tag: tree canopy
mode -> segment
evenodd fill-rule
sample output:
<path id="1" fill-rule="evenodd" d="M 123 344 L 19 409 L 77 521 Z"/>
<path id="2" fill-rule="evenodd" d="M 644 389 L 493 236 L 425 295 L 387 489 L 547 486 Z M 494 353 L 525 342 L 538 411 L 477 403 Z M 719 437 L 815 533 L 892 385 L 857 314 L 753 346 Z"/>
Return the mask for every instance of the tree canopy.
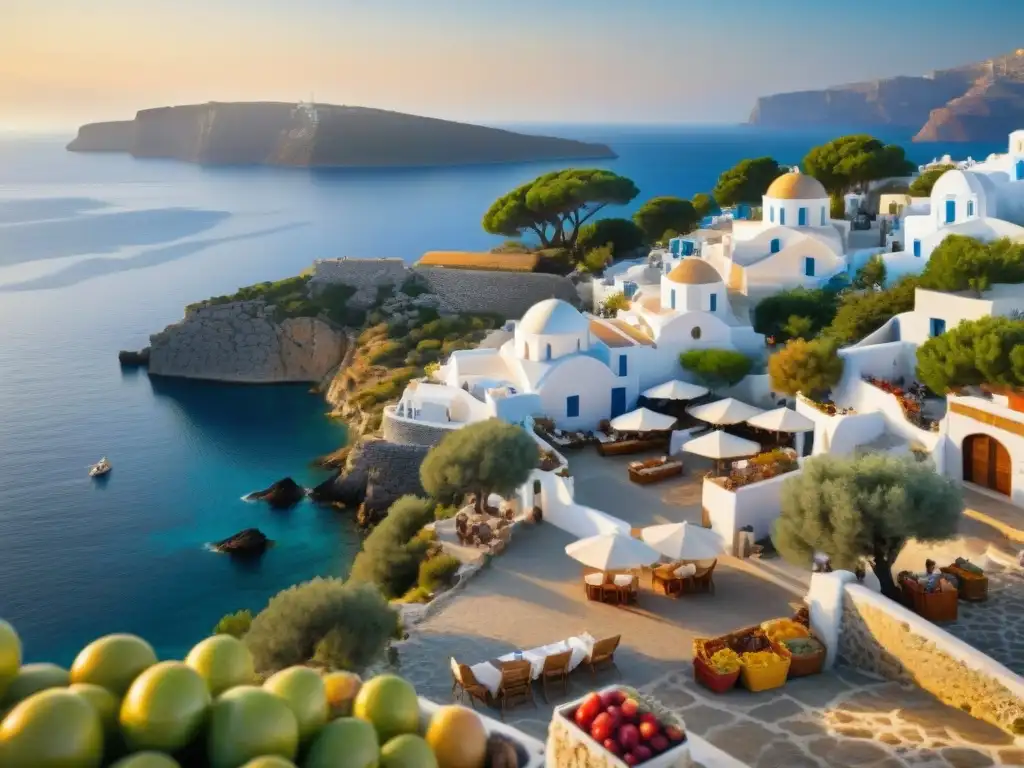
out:
<path id="1" fill-rule="evenodd" d="M 1005 317 L 985 317 L 978 320 L 963 322 L 941 334 L 930 339 L 917 349 L 917 378 L 936 394 L 943 394 L 965 386 L 986 384 L 998 387 L 1024 388 L 1024 320 Z"/>
<path id="2" fill-rule="evenodd" d="M 844 366 L 842 358 L 838 356 L 835 345 L 826 340 L 809 341 L 799 338 L 794 338 L 782 349 L 772 355 L 768 362 L 768 373 L 773 390 L 792 396 L 801 393 L 814 399 L 818 399 L 833 388 L 839 381 L 842 375 Z"/>
<path id="3" fill-rule="evenodd" d="M 628 309 L 630 305 L 630 301 L 623 292 L 616 292 L 607 296 L 600 306 L 599 313 L 602 317 L 615 317 L 619 310 Z"/>
<path id="4" fill-rule="evenodd" d="M 793 329 L 790 325 L 791 318 L 796 317 L 806 318 L 812 322 L 807 334 L 811 336 L 816 335 L 834 319 L 839 303 L 838 295 L 833 291 L 818 289 L 808 289 L 800 287 L 771 295 L 760 301 L 755 307 L 753 313 L 753 327 L 757 332 L 774 338 L 780 343 L 794 336 L 800 336 L 804 334 L 792 333 Z"/>
<path id="5" fill-rule="evenodd" d="M 611 245 L 613 254 L 616 258 L 623 258 L 645 245 L 646 241 L 645 233 L 630 219 L 618 218 L 604 218 L 585 224 L 580 230 L 577 243 L 577 250 L 583 252 L 606 245 Z"/>
<path id="6" fill-rule="evenodd" d="M 420 473 L 423 487 L 433 498 L 446 503 L 470 493 L 476 494 L 476 510 L 483 514 L 487 497 L 493 493 L 508 497 L 525 483 L 538 461 L 538 445 L 521 427 L 494 418 L 472 423 L 447 435 L 429 451 L 421 466 Z"/>
<path id="7" fill-rule="evenodd" d="M 859 341 L 880 328 L 895 315 L 910 311 L 914 308 L 915 292 L 918 282 L 916 277 L 908 276 L 902 278 L 890 287 L 880 291 L 871 290 L 856 292 L 848 292 L 841 295 L 839 307 L 833 322 L 822 332 L 842 347 Z"/>
<path id="8" fill-rule="evenodd" d="M 876 255 L 867 261 L 857 272 L 853 282 L 854 288 L 865 289 L 874 288 L 875 286 L 884 287 L 887 275 L 887 271 L 884 260 L 880 256 Z"/>
<path id="9" fill-rule="evenodd" d="M 668 229 L 683 235 L 695 229 L 701 217 L 691 201 L 671 196 L 654 197 L 644 203 L 633 215 L 633 220 L 646 237 L 648 243 L 660 242 Z"/>
<path id="10" fill-rule="evenodd" d="M 828 555 L 833 566 L 853 571 L 862 559 L 868 560 L 879 581 L 883 594 L 896 600 L 899 596 L 891 568 L 907 541 L 912 538 L 925 542 L 949 539 L 956 535 L 963 504 L 960 488 L 952 480 L 936 472 L 932 463 L 875 453 L 852 458 L 825 454 L 807 460 L 800 474 L 785 481 L 782 491 L 780 516 L 773 527 L 772 538 L 774 546 L 787 561 L 803 567 L 809 566 L 816 551 Z"/>
<path id="11" fill-rule="evenodd" d="M 927 170 L 922 173 L 913 180 L 909 186 L 908 193 L 913 197 L 926 197 L 930 196 L 934 185 L 944 173 L 955 168 L 953 165 L 942 165 Z"/>
<path id="12" fill-rule="evenodd" d="M 704 349 L 702 350 L 691 350 L 680 355 L 680 363 L 683 368 L 696 376 L 707 386 L 712 389 L 725 388 L 735 385 L 748 375 L 752 366 L 752 360 L 741 352 L 725 349 Z"/>
<path id="13" fill-rule="evenodd" d="M 699 193 L 694 195 L 691 201 L 694 208 L 700 218 L 716 213 L 720 211 L 718 204 L 713 197 L 705 193 Z"/>
<path id="14" fill-rule="evenodd" d="M 414 496 L 403 496 L 392 504 L 383 520 L 374 528 L 366 539 L 352 566 L 350 581 L 376 584 L 388 598 L 396 598 L 406 593 L 416 582 L 419 566 L 426 556 L 427 543 L 416 537 L 420 530 L 434 519 L 434 502 Z"/>
<path id="15" fill-rule="evenodd" d="M 713 198 L 719 205 L 730 206 L 742 203 L 759 204 L 768 188 L 774 180 L 785 172 L 771 156 L 742 160 L 737 165 L 721 174 L 712 192 Z"/>
<path id="16" fill-rule="evenodd" d="M 636 185 L 629 179 L 604 169 L 566 169 L 545 174 L 507 193 L 493 203 L 483 217 L 483 228 L 487 233 L 509 237 L 535 236 L 544 248 L 559 246 L 575 249 L 581 227 L 607 206 L 629 204 L 639 193 Z"/>
<path id="17" fill-rule="evenodd" d="M 587 250 L 584 254 L 579 264 L 581 270 L 596 274 L 602 272 L 614 259 L 612 243 L 609 243 L 604 245 Z"/>
<path id="18" fill-rule="evenodd" d="M 865 134 L 856 134 L 841 137 L 811 149 L 805 157 L 802 164 L 805 171 L 823 184 L 830 194 L 842 194 L 860 184 L 889 177 L 905 176 L 917 169 L 906 159 L 904 149 L 897 145 L 888 145 L 873 137 Z"/>
<path id="19" fill-rule="evenodd" d="M 921 277 L 921 287 L 942 291 L 958 291 L 972 289 L 980 292 L 997 283 L 1024 283 L 1024 243 L 1017 243 L 1005 238 L 988 244 L 964 235 L 948 235 L 933 251 Z"/>

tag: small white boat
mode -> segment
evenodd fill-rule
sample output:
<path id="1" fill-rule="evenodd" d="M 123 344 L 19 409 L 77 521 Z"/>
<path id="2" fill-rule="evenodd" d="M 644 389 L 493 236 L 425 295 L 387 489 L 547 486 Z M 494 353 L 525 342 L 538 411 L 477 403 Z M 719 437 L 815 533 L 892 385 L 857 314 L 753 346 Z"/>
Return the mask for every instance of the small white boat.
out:
<path id="1" fill-rule="evenodd" d="M 112 469 L 112 465 L 106 457 L 103 457 L 99 462 L 89 467 L 89 476 L 95 478 L 103 476 L 109 473 Z"/>

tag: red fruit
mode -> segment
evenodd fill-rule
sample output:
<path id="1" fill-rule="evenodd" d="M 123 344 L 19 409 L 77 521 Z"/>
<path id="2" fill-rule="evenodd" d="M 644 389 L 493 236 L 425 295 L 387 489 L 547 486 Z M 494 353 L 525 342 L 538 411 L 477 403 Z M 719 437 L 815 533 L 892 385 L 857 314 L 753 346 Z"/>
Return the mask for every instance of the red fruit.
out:
<path id="1" fill-rule="evenodd" d="M 645 720 L 640 723 L 639 728 L 639 733 L 644 740 L 648 740 L 657 735 L 659 728 L 655 723 Z"/>
<path id="2" fill-rule="evenodd" d="M 620 707 L 612 705 L 606 709 L 606 713 L 612 720 L 616 726 L 620 725 L 622 722 L 622 713 Z"/>
<path id="3" fill-rule="evenodd" d="M 622 703 L 620 706 L 623 715 L 627 718 L 634 718 L 638 715 L 639 709 L 639 704 L 635 699 L 627 698 Z"/>
<path id="4" fill-rule="evenodd" d="M 606 709 L 619 703 L 618 692 L 614 690 L 609 690 L 600 694 L 602 709 Z"/>
<path id="5" fill-rule="evenodd" d="M 650 759 L 653 755 L 651 749 L 644 745 L 638 745 L 633 751 L 633 753 L 636 757 L 638 762 L 644 762 Z"/>
<path id="6" fill-rule="evenodd" d="M 656 727 L 660 729 L 660 724 L 656 716 L 652 713 L 644 713 L 640 715 L 639 720 L 640 723 L 649 723 Z"/>
<path id="7" fill-rule="evenodd" d="M 613 723 L 610 717 L 605 713 L 600 713 L 593 721 L 590 728 L 590 734 L 593 739 L 600 743 L 611 737 L 613 729 Z"/>
<path id="8" fill-rule="evenodd" d="M 620 727 L 618 731 L 618 741 L 625 751 L 633 751 L 640 741 L 640 733 L 635 725 L 627 724 Z"/>
<path id="9" fill-rule="evenodd" d="M 582 729 L 588 732 L 595 717 L 591 715 L 581 706 L 577 708 L 574 717 L 575 723 Z"/>
<path id="10" fill-rule="evenodd" d="M 601 696 L 597 693 L 591 693 L 584 699 L 579 708 L 582 709 L 591 720 L 603 709 Z"/>
<path id="11" fill-rule="evenodd" d="M 649 740 L 649 746 L 656 755 L 666 751 L 669 747 L 669 740 L 663 734 L 656 734 Z"/>
<path id="12" fill-rule="evenodd" d="M 621 755 L 622 751 L 619 745 L 613 738 L 608 738 L 603 741 L 603 745 L 606 750 L 613 754 L 617 756 Z"/>
<path id="13" fill-rule="evenodd" d="M 625 754 L 623 758 L 624 761 L 627 765 L 632 766 L 637 765 L 639 761 L 635 755 L 631 752 Z"/>
<path id="14" fill-rule="evenodd" d="M 671 743 L 678 743 L 684 740 L 684 733 L 679 727 L 670 725 L 666 727 L 664 733 Z"/>
<path id="15" fill-rule="evenodd" d="M 625 694 L 620 690 L 615 690 L 611 692 L 614 697 L 614 703 L 617 705 L 621 705 L 623 701 L 627 698 Z"/>

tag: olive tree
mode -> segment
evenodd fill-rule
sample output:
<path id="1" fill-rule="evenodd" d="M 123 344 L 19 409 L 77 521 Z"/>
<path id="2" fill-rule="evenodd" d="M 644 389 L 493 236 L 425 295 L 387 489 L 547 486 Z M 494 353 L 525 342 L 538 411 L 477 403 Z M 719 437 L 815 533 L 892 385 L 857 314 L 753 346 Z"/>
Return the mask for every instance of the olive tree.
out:
<path id="1" fill-rule="evenodd" d="M 844 368 L 843 360 L 838 355 L 834 344 L 826 340 L 807 341 L 801 338 L 794 338 L 782 349 L 771 356 L 768 362 L 768 372 L 773 390 L 790 395 L 801 393 L 809 397 L 816 398 L 829 391 L 840 381 Z"/>
<path id="2" fill-rule="evenodd" d="M 478 513 L 484 513 L 486 499 L 493 493 L 507 497 L 527 481 L 532 470 L 537 466 L 539 454 L 538 444 L 521 427 L 493 418 L 470 424 L 445 436 L 440 443 L 430 450 L 421 465 L 420 474 L 423 487 L 435 499 L 446 502 L 469 493 L 475 494 L 475 506 Z"/>
<path id="3" fill-rule="evenodd" d="M 377 525 L 363 543 L 362 548 L 353 563 L 350 579 L 355 582 L 364 582 L 374 584 L 389 598 L 399 597 L 415 584 L 419 567 L 427 553 L 427 542 L 416 536 L 426 524 L 434 520 L 435 505 L 432 501 L 414 496 L 403 496 L 392 504 L 383 520 Z"/>
<path id="4" fill-rule="evenodd" d="M 956 535 L 963 504 L 960 487 L 950 479 L 937 473 L 932 463 L 884 454 L 869 453 L 858 457 L 817 456 L 806 461 L 800 474 L 785 481 L 782 491 L 780 516 L 774 525 L 771 538 L 775 547 L 786 560 L 796 565 L 808 566 L 817 551 L 827 555 L 836 567 L 853 571 L 862 559 L 869 561 L 884 595 L 897 600 L 900 594 L 892 573 L 893 564 L 910 538 L 926 542 L 948 540 Z"/>
<path id="5" fill-rule="evenodd" d="M 986 317 L 973 321 L 966 321 L 927 341 L 917 349 L 917 378 L 934 392 L 941 395 L 966 386 L 984 384 L 1015 389 L 1024 388 L 1024 320 L 1005 317 Z"/>

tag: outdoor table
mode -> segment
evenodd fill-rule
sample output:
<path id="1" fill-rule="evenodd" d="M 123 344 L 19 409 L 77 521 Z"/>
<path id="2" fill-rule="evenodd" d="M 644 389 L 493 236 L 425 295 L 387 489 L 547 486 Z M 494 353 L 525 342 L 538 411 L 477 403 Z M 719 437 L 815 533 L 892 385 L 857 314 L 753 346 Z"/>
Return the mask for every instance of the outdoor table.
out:
<path id="1" fill-rule="evenodd" d="M 596 640 L 586 632 L 583 635 L 521 652 L 521 660 L 529 661 L 531 665 L 531 679 L 535 680 L 539 678 L 542 672 L 546 658 L 570 650 L 572 654 L 569 665 L 570 672 L 579 666 L 589 655 Z M 471 669 L 478 682 L 486 687 L 493 696 L 497 694 L 501 680 L 500 664 L 518 660 L 515 651 L 494 659 L 473 665 Z"/>

